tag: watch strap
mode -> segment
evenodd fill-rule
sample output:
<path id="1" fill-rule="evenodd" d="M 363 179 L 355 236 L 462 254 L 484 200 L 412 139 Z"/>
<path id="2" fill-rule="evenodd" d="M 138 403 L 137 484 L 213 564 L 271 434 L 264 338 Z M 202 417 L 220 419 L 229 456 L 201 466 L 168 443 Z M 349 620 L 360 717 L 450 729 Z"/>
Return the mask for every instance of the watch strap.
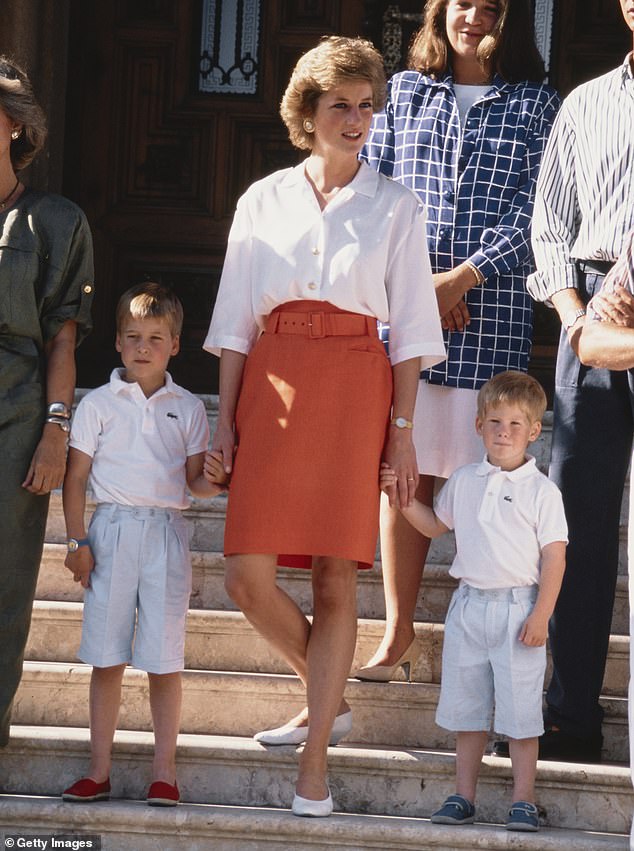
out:
<path id="1" fill-rule="evenodd" d="M 566 313 L 563 319 L 563 327 L 566 332 L 582 317 L 586 315 L 586 308 L 577 308 L 579 309 L 572 310 Z"/>
<path id="2" fill-rule="evenodd" d="M 390 424 L 398 428 L 403 429 L 413 429 L 413 421 L 407 419 L 403 417 L 393 417 L 390 422 Z"/>

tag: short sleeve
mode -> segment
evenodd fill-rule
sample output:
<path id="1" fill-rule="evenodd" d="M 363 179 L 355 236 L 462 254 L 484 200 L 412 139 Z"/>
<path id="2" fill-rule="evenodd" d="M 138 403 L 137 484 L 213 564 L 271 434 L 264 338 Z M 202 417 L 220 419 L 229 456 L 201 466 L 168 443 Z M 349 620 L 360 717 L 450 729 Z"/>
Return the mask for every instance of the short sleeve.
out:
<path id="1" fill-rule="evenodd" d="M 206 410 L 202 400 L 197 400 L 198 404 L 195 406 L 191 420 L 189 433 L 187 437 L 186 454 L 188 457 L 206 451 L 208 447 L 210 433 Z"/>
<path id="2" fill-rule="evenodd" d="M 87 397 L 81 400 L 73 416 L 69 443 L 70 447 L 76 449 L 93 458 L 98 448 L 99 435 L 102 430 L 101 419 L 95 406 L 91 404 L 90 399 Z"/>
<path id="3" fill-rule="evenodd" d="M 537 522 L 537 537 L 540 549 L 551 543 L 558 541 L 568 542 L 568 530 L 561 493 L 556 485 L 551 480 L 546 480 L 540 500 Z"/>
<path id="4" fill-rule="evenodd" d="M 202 348 L 220 357 L 222 349 L 228 349 L 247 355 L 257 339 L 259 331 L 253 309 L 252 276 L 253 272 L 252 265 L 253 228 L 246 195 L 239 199 L 230 231 L 220 284 L 208 333 Z"/>
<path id="5" fill-rule="evenodd" d="M 393 365 L 416 357 L 420 357 L 420 369 L 426 369 L 445 359 L 446 354 L 427 245 L 426 230 L 426 209 L 417 202 L 412 216 L 412 204 L 400 204 L 403 209 L 395 231 L 399 240 L 391 253 L 386 276 L 386 286 L 389 302 L 390 344 L 390 359 Z M 397 209 L 395 217 L 400 215 Z"/>
<path id="6" fill-rule="evenodd" d="M 435 497 L 434 504 L 434 511 L 439 520 L 449 529 L 454 529 L 454 504 L 457 476 L 453 473 Z"/>
<path id="7" fill-rule="evenodd" d="M 77 326 L 77 345 L 85 338 L 92 328 L 91 309 L 94 292 L 94 267 L 92 238 L 89 226 L 83 212 L 73 204 L 60 209 L 58 226 L 52 229 L 49 248 L 44 260 L 43 300 L 41 318 L 43 338 L 45 343 L 55 337 L 66 321 L 73 320 Z"/>

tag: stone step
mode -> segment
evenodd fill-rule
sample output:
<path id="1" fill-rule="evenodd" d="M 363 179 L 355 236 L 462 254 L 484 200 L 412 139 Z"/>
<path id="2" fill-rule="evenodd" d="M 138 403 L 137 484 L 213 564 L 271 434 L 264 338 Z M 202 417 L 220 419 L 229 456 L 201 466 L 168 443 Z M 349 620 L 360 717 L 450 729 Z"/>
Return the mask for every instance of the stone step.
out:
<path id="1" fill-rule="evenodd" d="M 270 648 L 268 644 L 250 625 L 241 613 L 215 610 L 192 610 L 188 613 L 185 662 L 188 669 L 242 672 L 291 674 L 292 670 Z M 32 622 L 25 658 L 32 661 L 69 662 L 75 659 L 81 636 L 82 607 L 80 603 L 35 601 Z M 440 683 L 443 631 L 443 624 L 418 623 L 414 626 L 423 651 L 411 675 L 413 682 Z M 624 636 L 611 636 L 603 690 L 606 695 L 627 697 L 629 673 L 629 639 Z M 361 619 L 358 623 L 358 634 L 353 669 L 367 662 L 380 640 L 383 630 L 383 621 Z M 404 682 L 405 677 L 402 669 L 398 669 L 393 679 Z M 549 682 L 550 669 L 546 675 Z"/>
<path id="2" fill-rule="evenodd" d="M 277 726 L 298 712 L 305 703 L 305 690 L 296 676 L 200 670 L 186 670 L 183 674 L 183 705 L 181 727 L 184 733 L 238 736 L 250 736 L 256 731 Z M 450 749 L 454 748 L 454 735 L 436 725 L 434 720 L 440 686 L 432 683 L 365 683 L 349 679 L 345 694 L 353 710 L 354 724 L 349 740 L 367 745 L 386 745 L 403 748 L 413 747 Z M 91 667 L 80 663 L 27 661 L 14 703 L 13 718 L 16 724 L 88 727 L 88 691 Z M 124 730 L 151 730 L 151 725 L 146 674 L 129 667 L 125 672 L 119 727 Z M 605 712 L 603 758 L 608 761 L 628 762 L 627 699 L 614 697 L 602 697 L 601 702 Z"/>
<path id="3" fill-rule="evenodd" d="M 454 788 L 454 754 L 435 751 L 340 746 L 329 750 L 329 781 L 337 812 L 419 819 L 428 817 Z M 216 736 L 183 735 L 179 737 L 178 760 L 179 785 L 184 802 L 232 806 L 288 808 L 292 799 L 298 759 L 294 748 L 266 749 L 251 740 Z M 628 832 L 634 804 L 634 797 L 629 770 L 623 767 L 578 765 L 540 762 L 537 774 L 537 798 L 544 826 L 622 835 Z M 89 731 L 80 729 L 13 726 L 10 745 L 3 752 L 4 794 L 55 796 L 86 770 L 89 752 Z M 143 800 L 149 783 L 153 741 L 150 733 L 121 731 L 116 733 L 112 779 L 114 798 Z M 478 818 L 485 823 L 501 824 L 511 798 L 512 777 L 509 760 L 484 757 L 478 790 Z M 430 827 L 420 820 L 419 849 Z M 95 805 L 89 811 L 98 818 L 108 810 Z M 507 836 L 503 847 L 522 847 Z M 429 835 L 428 847 L 444 847 L 431 844 L 432 835 L 444 842 L 442 833 Z M 178 809 L 172 818 L 185 819 L 187 810 Z M 478 833 L 464 836 L 473 843 Z M 466 847 L 495 847 L 480 843 Z M 68 809 L 59 804 L 58 815 Z M 322 830 L 332 835 L 327 823 Z M 387 849 L 399 847 L 388 842 Z M 525 847 L 540 848 L 537 843 Z"/>
<path id="4" fill-rule="evenodd" d="M 320 849 L 343 851 L 469 851 L 478 848 L 499 851 L 509 848 L 510 836 L 502 827 L 478 824 L 466 828 L 432 825 L 427 819 L 346 814 L 336 814 L 327 819 L 301 819 L 282 809 L 183 804 L 174 810 L 147 807 L 142 801 L 114 800 L 97 804 L 64 804 L 59 798 L 5 795 L 0 795 L 0 827 L 5 835 L 46 833 L 55 835 L 73 833 L 78 839 L 92 835 L 100 836 L 103 851 L 205 851 L 265 851 L 313 851 Z M 544 828 L 537 834 L 514 834 L 512 847 L 517 851 L 625 851 L 629 848 L 628 836 L 590 831 Z"/>
<path id="5" fill-rule="evenodd" d="M 220 552 L 192 551 L 193 589 L 190 604 L 192 608 L 231 610 L 236 608 L 224 590 L 224 558 Z M 63 566 L 66 550 L 62 544 L 48 543 L 45 547 L 38 582 L 36 597 L 41 600 L 80 601 L 83 597 L 83 590 L 79 584 L 73 582 L 69 572 Z M 448 574 L 448 565 L 428 563 L 425 568 L 416 614 L 416 621 L 442 623 L 456 583 Z M 357 596 L 359 617 L 370 619 L 385 619 L 385 606 L 380 562 L 376 562 L 374 569 L 359 571 Z M 312 594 L 309 571 L 282 568 L 279 572 L 279 583 L 297 602 L 304 611 L 310 613 L 312 606 Z M 629 635 L 629 614 L 627 576 L 618 576 L 612 627 L 612 632 L 621 635 Z"/>

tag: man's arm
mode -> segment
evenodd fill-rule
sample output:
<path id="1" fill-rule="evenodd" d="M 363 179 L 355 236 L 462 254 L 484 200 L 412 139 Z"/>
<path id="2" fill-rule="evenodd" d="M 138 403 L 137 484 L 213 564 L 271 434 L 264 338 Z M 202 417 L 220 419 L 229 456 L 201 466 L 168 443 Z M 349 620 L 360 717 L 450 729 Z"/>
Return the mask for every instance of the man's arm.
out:
<path id="1" fill-rule="evenodd" d="M 600 290 L 591 301 L 589 308 L 589 318 L 584 325 L 579 344 L 579 357 L 582 363 L 590 366 L 615 370 L 624 370 L 634 368 L 634 231 L 626 239 L 625 247 L 615 265 L 606 277 Z"/>
<path id="2" fill-rule="evenodd" d="M 611 322 L 588 321 L 584 326 L 579 346 L 579 355 L 581 362 L 588 366 L 618 370 L 634 369 L 634 327 L 624 327 Z"/>

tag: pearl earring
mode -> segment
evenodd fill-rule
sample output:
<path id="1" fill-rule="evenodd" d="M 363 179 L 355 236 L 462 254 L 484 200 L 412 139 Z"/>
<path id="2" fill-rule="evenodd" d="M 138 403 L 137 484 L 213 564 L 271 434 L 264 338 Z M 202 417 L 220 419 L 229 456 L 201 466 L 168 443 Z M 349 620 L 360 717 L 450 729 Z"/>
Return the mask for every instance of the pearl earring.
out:
<path id="1" fill-rule="evenodd" d="M 303 129 L 304 129 L 306 133 L 313 133 L 315 129 L 315 126 L 313 121 L 309 119 L 305 119 L 303 122 Z"/>
<path id="2" fill-rule="evenodd" d="M 13 140 L 17 140 L 21 134 L 21 130 L 14 129 L 11 134 L 12 141 Z"/>

